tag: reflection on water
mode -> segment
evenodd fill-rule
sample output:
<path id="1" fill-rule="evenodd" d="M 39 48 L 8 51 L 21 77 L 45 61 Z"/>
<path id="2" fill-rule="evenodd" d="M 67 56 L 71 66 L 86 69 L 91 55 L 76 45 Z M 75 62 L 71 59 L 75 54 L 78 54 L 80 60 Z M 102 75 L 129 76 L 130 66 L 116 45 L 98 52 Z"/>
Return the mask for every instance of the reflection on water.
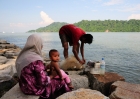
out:
<path id="1" fill-rule="evenodd" d="M 106 71 L 119 73 L 121 75 L 126 79 L 126 81 L 133 83 L 140 83 L 140 41 L 140 33 L 90 33 L 93 35 L 94 39 L 93 43 L 89 45 L 90 44 L 86 44 L 85 47 L 85 57 L 87 61 L 90 60 L 101 60 L 102 57 L 104 57 L 106 64 Z M 57 49 L 60 53 L 61 60 L 64 59 L 63 56 L 63 49 L 59 37 L 58 33 L 38 33 L 43 39 L 44 43 L 44 47 L 43 50 L 46 54 L 48 57 L 48 51 L 53 48 Z M 28 36 L 31 34 L 29 33 L 18 33 L 10 34 L 4 33 L 6 34 L 0 34 L 0 39 L 6 39 L 8 42 L 13 43 L 21 47 L 21 49 L 24 45 Z M 69 47 L 69 54 L 72 54 L 72 47 Z"/>

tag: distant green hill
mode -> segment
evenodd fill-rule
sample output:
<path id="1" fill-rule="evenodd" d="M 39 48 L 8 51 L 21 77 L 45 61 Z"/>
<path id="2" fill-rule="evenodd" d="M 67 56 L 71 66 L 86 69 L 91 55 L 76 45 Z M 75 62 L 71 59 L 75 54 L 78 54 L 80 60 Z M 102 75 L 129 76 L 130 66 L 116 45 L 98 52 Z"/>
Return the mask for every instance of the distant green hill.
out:
<path id="1" fill-rule="evenodd" d="M 45 27 L 42 27 L 35 30 L 31 30 L 27 32 L 36 32 L 34 31 L 39 32 L 58 32 L 60 28 L 64 25 L 68 24 L 69 23 L 61 22 L 53 22 L 53 23 Z"/>
<path id="2" fill-rule="evenodd" d="M 79 22 L 75 23 L 74 24 L 79 27 L 88 32 L 103 32 L 107 31 L 112 32 L 140 32 L 140 20 L 135 20 L 133 19 L 128 21 L 126 20 L 103 20 L 105 21 L 101 20 L 83 20 Z M 66 24 L 67 24 L 69 23 L 61 22 L 55 22 L 53 23 L 48 26 L 36 29 L 36 32 L 58 32 L 61 27 Z M 30 32 L 35 32 L 35 30 L 29 30 L 31 31 L 27 31 Z"/>

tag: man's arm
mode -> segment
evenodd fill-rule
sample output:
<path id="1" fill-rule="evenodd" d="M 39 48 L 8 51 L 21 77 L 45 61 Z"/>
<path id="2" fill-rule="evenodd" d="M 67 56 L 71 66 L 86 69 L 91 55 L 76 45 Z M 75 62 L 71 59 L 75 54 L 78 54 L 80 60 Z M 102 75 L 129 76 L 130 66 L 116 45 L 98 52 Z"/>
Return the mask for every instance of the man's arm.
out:
<path id="1" fill-rule="evenodd" d="M 78 55 L 78 51 L 76 50 L 79 50 L 79 46 L 77 45 L 73 45 L 73 52 L 75 57 L 79 62 L 80 64 L 84 64 L 84 61 L 81 60 Z"/>
<path id="2" fill-rule="evenodd" d="M 84 52 L 84 44 L 85 43 L 81 42 L 80 50 L 83 62 L 84 61 L 85 63 Z"/>

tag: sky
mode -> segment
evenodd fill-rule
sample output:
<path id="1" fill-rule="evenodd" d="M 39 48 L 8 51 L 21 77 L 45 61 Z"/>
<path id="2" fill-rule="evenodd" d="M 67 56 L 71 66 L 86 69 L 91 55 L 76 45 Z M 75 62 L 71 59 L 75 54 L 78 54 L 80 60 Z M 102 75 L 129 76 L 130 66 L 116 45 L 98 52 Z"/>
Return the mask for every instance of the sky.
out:
<path id="1" fill-rule="evenodd" d="M 83 20 L 122 20 L 139 19 L 140 21 L 140 0 L 0 0 L 0 32 L 26 32 L 30 30 L 34 30 L 39 28 L 41 27 L 45 27 L 49 25 L 54 22 L 66 22 L 71 24 L 76 23 Z"/>

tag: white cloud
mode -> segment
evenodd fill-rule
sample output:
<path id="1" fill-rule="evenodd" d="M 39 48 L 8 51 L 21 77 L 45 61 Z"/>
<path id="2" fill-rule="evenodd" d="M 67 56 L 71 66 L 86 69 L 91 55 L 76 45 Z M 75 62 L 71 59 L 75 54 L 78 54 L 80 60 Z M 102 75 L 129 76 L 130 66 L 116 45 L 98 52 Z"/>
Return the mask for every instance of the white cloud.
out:
<path id="1" fill-rule="evenodd" d="M 123 0 L 112 0 L 103 4 L 106 5 L 114 5 L 119 4 L 123 2 Z"/>
<path id="2" fill-rule="evenodd" d="M 129 16 L 128 19 L 128 20 L 132 19 L 136 19 L 140 20 L 140 14 L 133 14 Z"/>
<path id="3" fill-rule="evenodd" d="M 45 12 L 41 11 L 40 14 L 43 21 L 38 24 L 43 25 L 48 25 L 54 22 L 55 21 L 51 19 Z"/>

